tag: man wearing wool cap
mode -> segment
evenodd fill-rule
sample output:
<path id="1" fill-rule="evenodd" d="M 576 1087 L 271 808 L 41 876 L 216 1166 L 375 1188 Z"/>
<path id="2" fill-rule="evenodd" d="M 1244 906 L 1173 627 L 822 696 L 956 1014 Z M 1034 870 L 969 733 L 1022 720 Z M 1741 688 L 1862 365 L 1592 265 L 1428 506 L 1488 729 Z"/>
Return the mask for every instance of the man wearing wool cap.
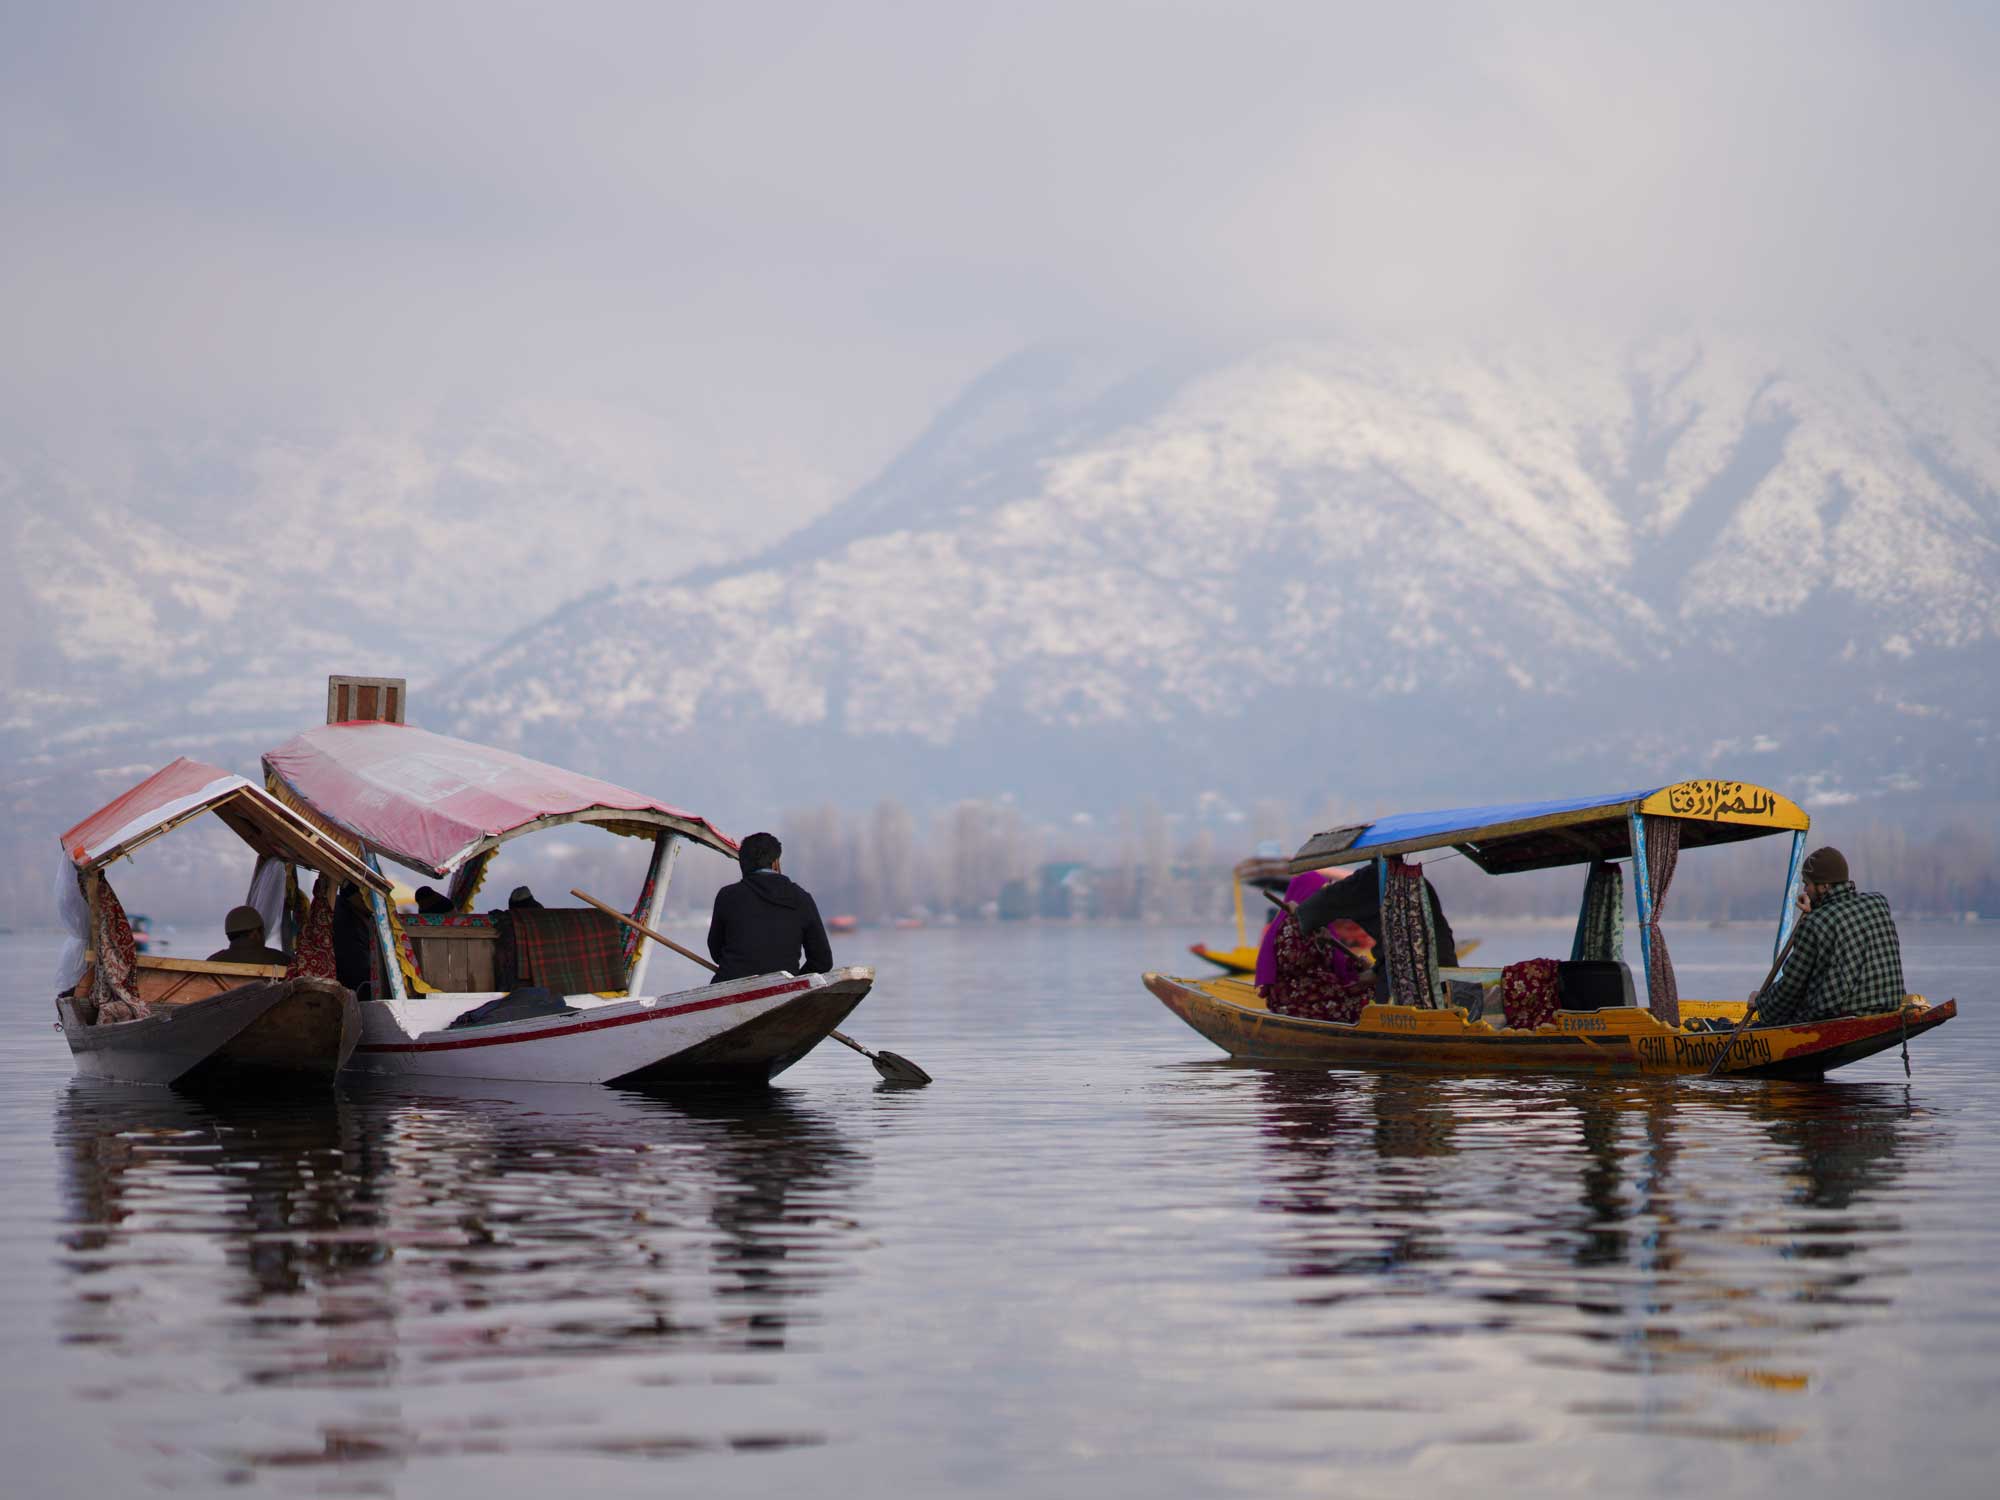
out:
<path id="1" fill-rule="evenodd" d="M 1899 939 L 1886 898 L 1882 894 L 1857 892 L 1843 854 L 1829 846 L 1811 852 L 1802 865 L 1801 917 L 1782 973 L 1769 989 L 1757 1017 L 1763 1025 L 1799 1024 L 1840 1016 L 1898 1011 L 1905 998 Z"/>
<path id="2" fill-rule="evenodd" d="M 288 955 L 277 949 L 265 946 L 265 926 L 263 917 L 254 906 L 240 905 L 230 910 L 224 921 L 224 931 L 230 945 L 209 955 L 209 961 L 268 965 L 289 963 Z"/>

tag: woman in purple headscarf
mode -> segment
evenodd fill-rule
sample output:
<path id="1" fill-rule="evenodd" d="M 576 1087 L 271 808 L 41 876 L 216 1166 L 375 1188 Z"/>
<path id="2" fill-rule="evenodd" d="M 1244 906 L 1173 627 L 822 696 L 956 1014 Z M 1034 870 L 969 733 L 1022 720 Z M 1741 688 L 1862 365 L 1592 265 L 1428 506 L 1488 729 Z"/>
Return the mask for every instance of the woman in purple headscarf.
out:
<path id="1" fill-rule="evenodd" d="M 1309 937 L 1303 934 L 1293 913 L 1298 904 L 1330 881 L 1323 872 L 1311 871 L 1293 878 L 1284 894 L 1288 909 L 1264 930 L 1254 976 L 1257 987 L 1273 1014 L 1351 1023 L 1359 1019 L 1362 1008 L 1374 998 L 1374 985 L 1345 950 L 1334 941 L 1330 928 L 1322 928 Z"/>

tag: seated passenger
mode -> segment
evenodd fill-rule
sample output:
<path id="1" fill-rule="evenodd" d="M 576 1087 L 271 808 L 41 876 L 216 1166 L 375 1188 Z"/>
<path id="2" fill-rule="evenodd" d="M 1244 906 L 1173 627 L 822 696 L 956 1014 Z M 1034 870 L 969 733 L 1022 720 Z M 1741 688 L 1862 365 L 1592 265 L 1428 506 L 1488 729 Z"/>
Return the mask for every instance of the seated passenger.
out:
<path id="1" fill-rule="evenodd" d="M 1372 860 L 1347 877 L 1327 884 L 1301 904 L 1297 915 L 1302 932 L 1311 937 L 1336 919 L 1347 919 L 1360 927 L 1375 946 L 1376 963 L 1374 980 L 1378 997 L 1388 994 L 1388 965 L 1382 961 L 1383 947 L 1381 899 L 1376 865 Z M 1437 965 L 1445 969 L 1459 966 L 1454 935 L 1444 915 L 1433 884 L 1426 875 L 1424 883 L 1437 947 Z"/>
<path id="2" fill-rule="evenodd" d="M 349 881 L 342 886 L 333 916 L 332 937 L 337 982 L 361 998 L 369 998 L 372 973 L 372 954 L 376 939 L 371 906 L 358 885 Z"/>
<path id="3" fill-rule="evenodd" d="M 830 972 L 832 965 L 831 949 L 814 898 L 781 872 L 782 845 L 774 835 L 762 831 L 746 837 L 738 849 L 742 879 L 716 892 L 707 942 L 717 968 L 712 983 L 783 971 L 801 974 Z"/>
<path id="4" fill-rule="evenodd" d="M 1778 979 L 1770 985 L 1758 1010 L 1757 1025 L 1785 1025 L 1858 1014 L 1896 1012 L 1906 999 L 1899 938 L 1886 897 L 1878 893 L 1859 893 L 1850 878 L 1844 855 L 1830 846 L 1809 853 L 1802 867 L 1802 909 L 1790 954 Z"/>
<path id="5" fill-rule="evenodd" d="M 433 887 L 427 885 L 417 888 L 414 894 L 416 910 L 421 914 L 450 914 L 454 909 L 450 898 Z"/>
<path id="6" fill-rule="evenodd" d="M 1363 1008 L 1374 999 L 1375 984 L 1323 925 L 1309 935 L 1303 930 L 1297 910 L 1282 915 L 1266 932 L 1255 976 L 1260 994 L 1273 1014 L 1350 1023 L 1358 1021 Z M 1286 902 L 1296 904 L 1325 886 L 1326 878 L 1315 871 L 1295 878 L 1286 891 Z"/>
<path id="7" fill-rule="evenodd" d="M 209 955 L 208 961 L 249 964 L 284 965 L 290 961 L 288 955 L 279 950 L 265 946 L 265 922 L 255 907 L 241 905 L 232 909 L 224 919 L 224 930 L 230 946 Z"/>
<path id="8" fill-rule="evenodd" d="M 1328 883 L 1330 877 L 1320 871 L 1311 871 L 1292 878 L 1283 894 L 1283 906 L 1272 905 L 1269 920 L 1263 930 L 1253 972 L 1254 984 L 1262 995 L 1276 980 L 1275 952 L 1279 933 L 1290 912 Z"/>

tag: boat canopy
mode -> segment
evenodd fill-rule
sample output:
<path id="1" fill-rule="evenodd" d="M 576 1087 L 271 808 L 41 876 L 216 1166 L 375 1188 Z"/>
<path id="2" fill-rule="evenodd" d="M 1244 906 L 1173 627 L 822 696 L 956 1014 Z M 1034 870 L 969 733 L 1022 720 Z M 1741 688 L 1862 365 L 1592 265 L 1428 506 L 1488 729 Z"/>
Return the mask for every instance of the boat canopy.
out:
<path id="1" fill-rule="evenodd" d="M 1604 796 L 1396 815 L 1315 834 L 1289 862 L 1294 871 L 1362 863 L 1375 858 L 1446 847 L 1456 848 L 1489 873 L 1507 873 L 1630 857 L 1632 850 L 1632 816 L 1669 816 L 1682 821 L 1682 848 L 1725 843 L 1807 829 L 1810 819 L 1797 805 L 1773 791 L 1744 782 L 1702 779 Z"/>
<path id="2" fill-rule="evenodd" d="M 79 873 L 92 872 L 204 812 L 212 812 L 258 854 L 271 856 L 385 892 L 389 883 L 349 851 L 325 836 L 275 798 L 245 778 L 197 761 L 179 758 L 62 834 L 62 846 Z"/>
<path id="3" fill-rule="evenodd" d="M 737 845 L 702 818 L 618 786 L 508 752 L 392 722 L 343 722 L 308 730 L 262 757 L 269 790 L 323 830 L 354 849 L 374 853 L 439 879 L 511 838 L 542 828 L 577 822 L 593 823 L 624 835 L 652 837 L 669 830 L 733 858 Z"/>

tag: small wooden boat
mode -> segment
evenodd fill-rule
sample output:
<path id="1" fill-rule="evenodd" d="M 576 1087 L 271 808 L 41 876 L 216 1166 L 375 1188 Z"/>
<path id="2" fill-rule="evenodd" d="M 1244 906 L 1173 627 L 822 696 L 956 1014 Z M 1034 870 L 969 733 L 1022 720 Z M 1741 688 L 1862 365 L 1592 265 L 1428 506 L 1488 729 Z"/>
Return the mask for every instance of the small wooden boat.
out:
<path id="1" fill-rule="evenodd" d="M 1453 1009 L 1369 1005 L 1353 1026 L 1271 1014 L 1253 986 L 1240 978 L 1179 979 L 1149 972 L 1143 982 L 1175 1014 L 1234 1058 L 1245 1062 L 1331 1066 L 1431 1067 L 1459 1071 L 1511 1070 L 1598 1073 L 1707 1073 L 1728 1033 L 1666 1027 L 1641 1007 L 1558 1013 L 1556 1024 L 1528 1032 L 1511 1031 Z M 1722 1072 L 1741 1077 L 1808 1078 L 1901 1044 L 1957 1015 L 1955 1000 L 1933 1005 L 1913 995 L 1901 1013 L 1860 1016 L 1794 1027 L 1751 1027 L 1737 1039 Z M 1746 1002 L 1683 1002 L 1683 1014 L 1694 1019 L 1740 1021 Z"/>
<path id="2" fill-rule="evenodd" d="M 262 859 L 305 867 L 332 881 L 386 889 L 381 877 L 243 777 L 181 758 L 62 835 L 69 866 L 61 903 L 73 937 L 58 980 L 57 1015 L 80 1075 L 105 1080 L 218 1091 L 330 1085 L 359 1042 L 360 1019 L 355 997 L 332 978 L 294 965 L 243 964 L 172 957 L 141 950 L 105 873 L 106 866 L 193 819 L 213 813 Z"/>
<path id="3" fill-rule="evenodd" d="M 1568 966 L 1622 969 L 1622 943 L 1591 910 L 1618 912 L 1621 882 L 1597 883 L 1597 874 L 1625 859 L 1634 871 L 1648 1004 L 1599 1003 L 1601 992 L 1584 1008 L 1560 1008 L 1534 1028 L 1510 1027 L 1492 997 L 1503 971 L 1469 966 L 1431 970 L 1430 992 L 1411 1003 L 1368 1003 L 1352 1023 L 1273 1014 L 1252 984 L 1237 976 L 1188 979 L 1148 973 L 1143 983 L 1175 1014 L 1235 1059 L 1254 1063 L 1600 1073 L 1707 1073 L 1748 1002 L 1677 999 L 1658 929 L 1658 899 L 1648 867 L 1648 837 L 1681 850 L 1790 832 L 1792 844 L 1775 945 L 1780 955 L 1793 924 L 1809 819 L 1799 807 L 1774 792 L 1742 783 L 1701 780 L 1607 797 L 1391 817 L 1315 835 L 1289 863 L 1294 870 L 1376 861 L 1385 890 L 1391 861 L 1419 851 L 1453 849 L 1492 875 L 1578 864 L 1593 866 Z M 1899 1010 L 1790 1025 L 1750 1025 L 1728 1047 L 1722 1073 L 1751 1078 L 1811 1078 L 1921 1036 L 1957 1015 L 1955 1000 L 1936 1005 L 1911 994 Z M 1451 1003 L 1464 993 L 1478 995 L 1477 1008 Z M 1584 952 L 1587 940 L 1613 945 L 1609 952 Z"/>
<path id="4" fill-rule="evenodd" d="M 304 732 L 263 757 L 269 790 L 326 836 L 372 866 L 384 858 L 445 884 L 450 912 L 394 914 L 379 894 L 373 899 L 373 968 L 352 1066 L 367 1074 L 630 1085 L 691 1082 L 767 1082 L 823 1041 L 868 994 L 874 972 L 862 966 L 809 975 L 775 973 L 723 983 L 654 987 L 648 979 L 655 944 L 593 907 L 474 912 L 473 901 L 500 846 L 523 835 L 582 823 L 653 844 L 648 872 L 630 915 L 656 930 L 680 848 L 689 841 L 735 859 L 736 845 L 706 820 L 639 793 L 505 751 L 438 735 L 400 722 L 349 719 Z"/>

